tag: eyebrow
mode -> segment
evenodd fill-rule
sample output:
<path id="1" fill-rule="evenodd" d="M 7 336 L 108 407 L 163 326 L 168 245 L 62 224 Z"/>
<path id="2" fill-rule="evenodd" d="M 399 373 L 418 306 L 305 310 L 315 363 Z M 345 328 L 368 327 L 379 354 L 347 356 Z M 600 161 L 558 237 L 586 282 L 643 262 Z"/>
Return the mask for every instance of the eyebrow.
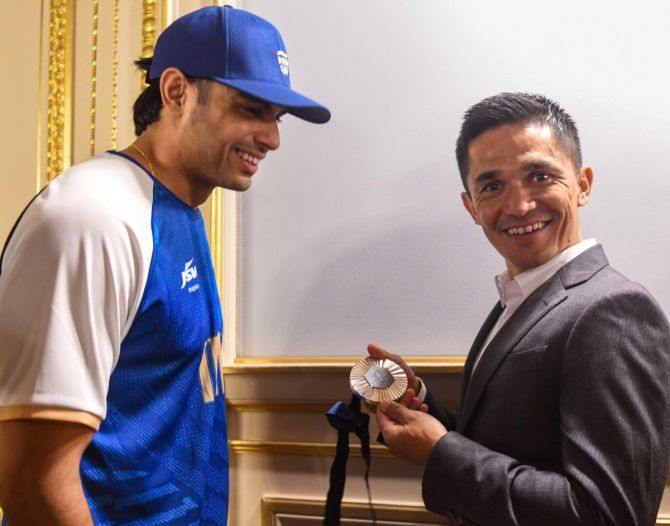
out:
<path id="1" fill-rule="evenodd" d="M 530 172 L 538 170 L 546 170 L 551 169 L 555 170 L 558 168 L 553 163 L 546 161 L 534 161 L 523 164 L 520 169 L 525 172 Z M 499 177 L 500 171 L 498 170 L 490 170 L 478 174 L 475 178 L 475 183 L 479 183 L 491 180 Z"/>
<path id="2" fill-rule="evenodd" d="M 545 169 L 555 169 L 557 168 L 555 164 L 547 161 L 534 161 L 532 162 L 526 163 L 521 166 L 521 169 L 528 172 L 533 171 Z"/>
<path id="3" fill-rule="evenodd" d="M 486 171 L 481 173 L 475 177 L 475 182 L 478 183 L 494 179 L 499 176 L 499 171 L 495 170 L 489 170 L 491 171 Z"/>

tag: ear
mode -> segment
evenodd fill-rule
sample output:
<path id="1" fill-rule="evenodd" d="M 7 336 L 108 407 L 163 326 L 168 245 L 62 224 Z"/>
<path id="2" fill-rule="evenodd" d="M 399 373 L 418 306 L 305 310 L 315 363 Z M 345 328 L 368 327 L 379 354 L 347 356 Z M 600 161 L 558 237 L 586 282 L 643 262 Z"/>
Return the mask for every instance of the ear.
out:
<path id="1" fill-rule="evenodd" d="M 470 214 L 476 224 L 480 225 L 477 212 L 470 196 L 467 192 L 462 192 L 461 197 L 463 204 L 465 208 Z"/>
<path id="2" fill-rule="evenodd" d="M 581 169 L 579 178 L 578 183 L 579 189 L 578 202 L 578 206 L 585 206 L 589 201 L 592 188 L 594 175 L 592 167 L 586 166 Z"/>
<path id="3" fill-rule="evenodd" d="M 169 67 L 161 74 L 160 81 L 160 89 L 163 106 L 169 113 L 179 116 L 184 112 L 187 90 L 189 84 L 186 76 L 182 71 L 173 67 Z"/>

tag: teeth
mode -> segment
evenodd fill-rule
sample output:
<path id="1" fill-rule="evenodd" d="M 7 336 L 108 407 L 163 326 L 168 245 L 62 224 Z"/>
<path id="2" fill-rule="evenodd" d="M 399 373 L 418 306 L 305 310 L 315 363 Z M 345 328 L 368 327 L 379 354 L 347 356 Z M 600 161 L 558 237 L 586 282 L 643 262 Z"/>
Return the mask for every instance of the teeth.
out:
<path id="1" fill-rule="evenodd" d="M 260 163 L 260 159 L 251 155 L 246 152 L 240 151 L 238 151 L 238 155 L 244 160 L 256 166 Z"/>
<path id="2" fill-rule="evenodd" d="M 525 233 L 528 233 L 542 229 L 546 224 L 546 222 L 537 222 L 530 225 L 523 226 L 519 227 L 513 227 L 507 230 L 508 235 L 517 235 Z"/>

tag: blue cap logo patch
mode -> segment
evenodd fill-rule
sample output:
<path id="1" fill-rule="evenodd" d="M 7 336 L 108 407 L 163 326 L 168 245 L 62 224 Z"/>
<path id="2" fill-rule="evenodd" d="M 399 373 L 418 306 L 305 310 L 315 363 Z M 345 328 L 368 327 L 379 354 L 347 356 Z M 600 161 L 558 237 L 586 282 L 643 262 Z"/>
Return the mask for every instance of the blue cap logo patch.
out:
<path id="1" fill-rule="evenodd" d="M 289 72 L 289 66 L 287 54 L 283 51 L 279 50 L 277 53 L 278 62 L 282 73 L 284 76 L 288 76 Z"/>

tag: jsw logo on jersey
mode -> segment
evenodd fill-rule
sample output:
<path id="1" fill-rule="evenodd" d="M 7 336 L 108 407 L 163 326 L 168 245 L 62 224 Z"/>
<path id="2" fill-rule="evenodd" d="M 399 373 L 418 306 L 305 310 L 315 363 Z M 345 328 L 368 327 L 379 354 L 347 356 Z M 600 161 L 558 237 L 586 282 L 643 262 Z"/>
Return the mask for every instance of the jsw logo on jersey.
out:
<path id="1" fill-rule="evenodd" d="M 191 267 L 192 261 L 193 263 L 193 258 L 185 264 L 184 270 L 182 273 L 182 283 L 181 290 L 185 287 L 187 283 L 197 278 L 198 275 L 196 266 Z"/>

